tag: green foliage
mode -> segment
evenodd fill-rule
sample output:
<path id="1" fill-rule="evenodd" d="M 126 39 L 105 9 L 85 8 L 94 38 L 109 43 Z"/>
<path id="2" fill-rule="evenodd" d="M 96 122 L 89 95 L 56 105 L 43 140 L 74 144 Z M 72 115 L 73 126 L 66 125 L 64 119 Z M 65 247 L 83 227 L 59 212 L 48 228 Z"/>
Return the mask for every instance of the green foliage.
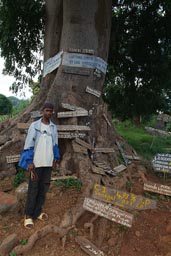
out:
<path id="1" fill-rule="evenodd" d="M 22 101 L 21 99 L 16 107 L 13 107 L 12 115 L 13 113 L 13 115 L 17 115 L 17 114 L 22 112 L 23 110 L 27 108 L 30 103 L 30 100 L 29 99 L 25 100 L 22 99 Z"/>
<path id="2" fill-rule="evenodd" d="M 21 245 L 26 245 L 27 244 L 27 240 L 26 239 L 22 239 L 21 241 Z"/>
<path id="3" fill-rule="evenodd" d="M 58 180 L 60 181 L 55 181 L 55 185 L 58 187 L 63 187 L 68 188 L 70 187 L 75 188 L 79 190 L 81 190 L 82 185 L 81 182 L 75 179 L 69 178 L 70 179 Z"/>
<path id="4" fill-rule="evenodd" d="M 143 158 L 147 160 L 151 160 L 157 153 L 171 153 L 171 140 L 171 136 L 154 136 L 147 133 L 144 128 L 145 124 L 141 127 L 136 127 L 128 120 L 124 122 L 119 122 L 119 123 L 115 125 L 116 130 L 118 131 L 120 135 L 124 137 L 128 143 L 129 144 L 136 150 L 138 154 L 139 154 L 144 157 Z"/>
<path id="5" fill-rule="evenodd" d="M 19 184 L 20 184 L 24 181 L 25 175 L 25 173 L 23 169 L 19 167 L 18 168 L 17 175 L 15 176 L 14 181 L 14 186 L 15 188 L 19 186 Z"/>
<path id="6" fill-rule="evenodd" d="M 13 75 L 19 82 L 14 83 L 12 87 L 13 91 L 17 92 L 19 90 L 23 88 L 24 84 L 31 82 L 33 77 L 39 72 L 40 74 L 41 68 L 40 66 L 41 62 L 39 57 L 38 57 L 42 48 L 44 25 L 44 1 L 38 0 L 12 0 L 14 1 L 6 0 L 1 0 L 0 7 L 0 42 L 1 54 L 5 59 L 5 65 L 4 74 Z"/>
<path id="7" fill-rule="evenodd" d="M 111 38 L 111 43 L 109 59 L 109 66 L 107 74 L 106 85 L 104 93 L 106 101 L 109 103 L 110 110 L 118 117 L 125 120 L 137 116 L 146 116 L 156 112 L 156 110 L 171 112 L 171 91 L 170 87 L 171 81 L 171 74 L 170 70 L 171 66 L 171 2 L 168 0 L 137 1 L 133 0 L 118 1 L 113 2 L 112 28 L 113 34 Z"/>
<path id="8" fill-rule="evenodd" d="M 13 252 L 12 252 L 8 255 L 11 256 L 16 256 L 18 255 Z"/>
<path id="9" fill-rule="evenodd" d="M 10 100 L 5 96 L 1 94 L 0 95 L 0 115 L 4 115 L 11 114 L 12 112 L 12 104 Z"/>

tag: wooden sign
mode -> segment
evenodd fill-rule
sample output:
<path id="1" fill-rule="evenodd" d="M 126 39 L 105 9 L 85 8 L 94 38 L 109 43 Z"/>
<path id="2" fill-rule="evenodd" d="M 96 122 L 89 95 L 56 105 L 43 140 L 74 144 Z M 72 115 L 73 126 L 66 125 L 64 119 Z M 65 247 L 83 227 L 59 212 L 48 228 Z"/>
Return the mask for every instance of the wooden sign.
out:
<path id="1" fill-rule="evenodd" d="M 99 98 L 101 96 L 101 92 L 91 88 L 87 86 L 86 88 L 86 92 L 91 94 Z"/>
<path id="2" fill-rule="evenodd" d="M 92 172 L 98 174 L 102 175 L 106 175 L 105 171 L 101 168 L 100 167 L 92 166 Z"/>
<path id="3" fill-rule="evenodd" d="M 115 153 L 115 152 L 114 148 L 94 148 L 94 151 L 97 153 Z"/>
<path id="4" fill-rule="evenodd" d="M 127 169 L 128 168 L 124 165 L 122 164 L 116 167 L 114 167 L 114 171 L 117 173 L 119 173 Z"/>
<path id="5" fill-rule="evenodd" d="M 130 160 L 140 160 L 140 157 L 135 155 L 125 155 L 126 158 Z"/>
<path id="6" fill-rule="evenodd" d="M 79 138 L 83 138 L 87 135 L 85 133 L 73 132 L 58 132 L 58 138 L 70 139 Z"/>
<path id="7" fill-rule="evenodd" d="M 156 193 L 165 195 L 170 196 L 171 196 L 171 186 L 170 186 L 159 184 L 149 182 L 145 182 L 147 183 L 144 183 L 144 190 Z"/>
<path id="8" fill-rule="evenodd" d="M 105 256 L 104 252 L 99 249 L 92 243 L 87 239 L 82 236 L 77 236 L 75 239 L 78 244 L 80 245 L 81 249 L 87 253 L 88 255 L 93 256 Z"/>
<path id="9" fill-rule="evenodd" d="M 87 131 L 91 130 L 90 127 L 86 126 L 72 125 L 57 125 L 57 130 L 60 131 Z M 17 125 L 18 129 L 23 129 L 27 130 L 29 128 L 30 124 L 28 123 L 18 123 Z"/>
<path id="10" fill-rule="evenodd" d="M 104 203 L 91 198 L 86 198 L 84 199 L 83 208 L 98 215 L 102 217 L 104 217 L 110 220 L 125 226 L 131 227 L 132 225 L 133 215 L 129 213 L 123 211 L 117 208 Z"/>
<path id="11" fill-rule="evenodd" d="M 61 103 L 61 106 L 65 109 L 73 111 L 78 110 L 85 110 L 83 108 L 75 106 L 76 105 L 72 105 L 68 103 Z"/>
<path id="12" fill-rule="evenodd" d="M 96 199 L 101 200 L 107 203 L 113 204 L 120 207 L 128 209 L 134 209 L 139 210 L 152 209 L 156 208 L 156 201 L 152 200 L 148 198 L 129 193 L 125 191 L 121 191 L 104 186 L 100 186 L 102 185 L 96 183 L 95 185 L 94 183 L 93 193 L 92 197 Z"/>
<path id="13" fill-rule="evenodd" d="M 77 110 L 75 111 L 62 112 L 58 112 L 57 117 L 60 118 L 64 118 L 75 117 L 84 116 L 88 116 L 88 111 L 86 110 Z"/>
<path id="14" fill-rule="evenodd" d="M 51 181 L 61 180 L 72 179 L 77 179 L 77 177 L 75 176 L 71 176 L 67 175 L 69 176 L 65 175 L 67 176 L 61 176 L 51 177 Z"/>
<path id="15" fill-rule="evenodd" d="M 78 138 L 76 138 L 75 141 L 76 143 L 86 148 L 91 150 L 92 149 L 91 145 L 84 141 Z"/>
<path id="16" fill-rule="evenodd" d="M 39 118 L 43 116 L 43 114 L 39 111 L 33 111 L 29 113 L 31 114 L 30 115 L 32 119 L 37 118 Z"/>
<path id="17" fill-rule="evenodd" d="M 62 71 L 63 73 L 75 75 L 89 76 L 91 74 L 90 70 L 83 69 L 79 68 L 81 69 L 75 68 L 63 68 Z"/>
<path id="18" fill-rule="evenodd" d="M 19 162 L 20 156 L 21 155 L 14 155 L 10 156 L 6 156 L 6 159 L 7 163 L 15 163 Z"/>
<path id="19" fill-rule="evenodd" d="M 116 176 L 116 174 L 111 167 L 106 165 L 105 163 L 102 163 L 95 161 L 92 162 L 98 167 L 102 168 L 105 172 L 106 173 L 113 176 Z"/>
<path id="20" fill-rule="evenodd" d="M 157 154 L 154 158 L 154 160 L 152 162 L 153 167 L 156 172 L 158 172 L 171 173 L 171 154 Z"/>

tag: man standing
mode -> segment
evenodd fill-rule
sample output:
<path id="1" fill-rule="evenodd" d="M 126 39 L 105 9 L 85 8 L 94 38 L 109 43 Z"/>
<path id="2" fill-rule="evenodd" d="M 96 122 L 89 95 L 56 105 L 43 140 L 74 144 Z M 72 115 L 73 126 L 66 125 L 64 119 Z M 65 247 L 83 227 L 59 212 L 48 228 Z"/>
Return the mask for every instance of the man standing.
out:
<path id="1" fill-rule="evenodd" d="M 25 142 L 24 149 L 21 155 L 19 166 L 29 171 L 30 175 L 29 180 L 28 192 L 27 197 L 25 211 L 24 226 L 30 229 L 34 227 L 34 223 L 33 220 L 37 219 L 44 220 L 48 220 L 48 215 L 42 212 L 42 207 L 45 200 L 45 195 L 49 188 L 52 168 L 56 166 L 56 161 L 59 160 L 60 156 L 58 145 L 58 138 L 56 124 L 52 123 L 50 119 L 53 113 L 54 107 L 51 103 L 45 103 L 42 109 L 43 117 L 37 121 L 33 122 L 30 126 L 28 132 Z"/>

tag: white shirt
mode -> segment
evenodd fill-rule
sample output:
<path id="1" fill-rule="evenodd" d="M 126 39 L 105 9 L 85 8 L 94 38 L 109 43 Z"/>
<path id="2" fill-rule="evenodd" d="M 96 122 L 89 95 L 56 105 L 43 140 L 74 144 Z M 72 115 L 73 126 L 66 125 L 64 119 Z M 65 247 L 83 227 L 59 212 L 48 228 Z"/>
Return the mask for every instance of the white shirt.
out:
<path id="1" fill-rule="evenodd" d="M 37 167 L 52 167 L 53 163 L 53 147 L 52 136 L 50 128 L 50 125 L 47 125 L 41 122 L 41 128 L 40 130 L 41 134 L 38 141 L 37 145 L 34 152 L 34 157 L 33 162 L 36 168 Z"/>

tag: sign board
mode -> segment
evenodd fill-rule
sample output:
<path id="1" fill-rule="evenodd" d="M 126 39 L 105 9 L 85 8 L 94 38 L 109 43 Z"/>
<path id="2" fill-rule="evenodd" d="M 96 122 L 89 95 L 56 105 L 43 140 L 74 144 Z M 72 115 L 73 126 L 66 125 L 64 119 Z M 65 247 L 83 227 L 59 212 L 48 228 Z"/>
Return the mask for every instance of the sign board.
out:
<path id="1" fill-rule="evenodd" d="M 130 160 L 140 160 L 140 157 L 135 155 L 125 155 L 126 158 Z"/>
<path id="2" fill-rule="evenodd" d="M 170 196 L 171 196 L 171 186 L 170 186 L 159 184 L 149 182 L 145 182 L 147 183 L 144 183 L 144 190 L 156 193 L 165 195 Z"/>
<path id="3" fill-rule="evenodd" d="M 44 77 L 49 73 L 50 73 L 60 66 L 62 57 L 63 51 L 60 52 L 54 56 L 50 58 L 46 61 L 44 63 L 43 77 Z"/>
<path id="4" fill-rule="evenodd" d="M 58 138 L 69 139 L 79 138 L 83 138 L 87 135 L 85 133 L 73 132 L 58 132 Z"/>
<path id="5" fill-rule="evenodd" d="M 92 49 L 84 49 L 74 48 L 70 48 L 69 47 L 68 52 L 80 53 L 89 54 L 93 55 L 94 54 L 94 50 Z"/>
<path id="6" fill-rule="evenodd" d="M 118 166 L 113 168 L 116 173 L 119 173 L 127 169 L 128 168 L 124 165 L 122 164 Z"/>
<path id="7" fill-rule="evenodd" d="M 80 67 L 80 69 L 76 68 L 63 68 L 62 71 L 63 73 L 75 75 L 89 76 L 90 74 L 90 70 L 81 69 Z"/>
<path id="8" fill-rule="evenodd" d="M 69 176 L 65 175 L 67 176 L 58 176 L 54 177 L 56 176 L 52 177 L 51 176 L 51 181 L 61 180 L 72 179 L 76 180 L 78 178 L 75 176 L 71 176 L 67 175 Z"/>
<path id="9" fill-rule="evenodd" d="M 107 62 L 105 62 L 102 58 L 94 56 L 94 55 L 83 54 L 79 53 L 74 53 L 64 52 L 62 60 L 62 65 L 65 66 L 78 67 L 91 68 L 95 69 L 96 68 L 98 69 L 105 74 L 106 74 L 107 66 Z"/>
<path id="10" fill-rule="evenodd" d="M 107 204 L 91 198 L 86 198 L 84 199 L 83 208 L 98 215 L 102 217 L 104 217 L 110 220 L 125 226 L 130 227 L 132 226 L 133 215 L 124 211 L 123 211 L 118 208 L 111 206 Z"/>
<path id="11" fill-rule="evenodd" d="M 78 107 L 74 105 L 72 105 L 68 103 L 61 103 L 61 106 L 65 109 L 74 111 L 77 110 L 86 110 L 84 108 Z"/>
<path id="12" fill-rule="evenodd" d="M 6 159 L 7 163 L 15 163 L 19 162 L 20 156 L 21 155 L 15 155 L 11 156 L 6 156 Z"/>
<path id="13" fill-rule="evenodd" d="M 86 126 L 72 125 L 57 125 L 57 130 L 60 131 L 87 131 L 91 130 L 90 127 Z M 28 129 L 30 125 L 29 123 L 18 123 L 17 125 L 18 129 Z"/>
<path id="14" fill-rule="evenodd" d="M 64 118 L 75 117 L 84 116 L 88 116 L 88 111 L 86 110 L 78 110 L 74 111 L 70 111 L 62 112 L 58 112 L 57 117 L 60 118 Z"/>
<path id="15" fill-rule="evenodd" d="M 91 242 L 87 239 L 81 236 L 77 236 L 75 239 L 78 244 L 80 245 L 81 249 L 87 253 L 88 255 L 93 256 L 105 256 L 104 252 L 99 249 Z"/>
<path id="16" fill-rule="evenodd" d="M 154 158 L 152 162 L 153 167 L 156 172 L 171 173 L 171 154 L 157 154 Z"/>
<path id="17" fill-rule="evenodd" d="M 115 153 L 115 152 L 114 148 L 94 148 L 94 151 L 97 153 Z"/>
<path id="18" fill-rule="evenodd" d="M 105 172 L 106 173 L 113 176 L 116 176 L 116 174 L 111 167 L 106 165 L 105 163 L 102 163 L 95 161 L 92 162 L 98 167 L 102 168 Z"/>
<path id="19" fill-rule="evenodd" d="M 86 92 L 91 94 L 99 98 L 101 96 L 101 92 L 91 88 L 87 86 L 86 88 Z"/>
<path id="20" fill-rule="evenodd" d="M 113 204 L 120 207 L 128 209 L 134 209 L 139 210 L 152 209 L 156 208 L 156 201 L 152 200 L 148 198 L 133 194 L 125 191 L 121 191 L 104 186 L 100 186 L 102 185 L 96 183 L 95 185 L 94 183 L 93 193 L 92 197 L 99 200 L 103 201 L 107 203 Z"/>
<path id="21" fill-rule="evenodd" d="M 105 171 L 101 168 L 100 167 L 92 166 L 92 172 L 98 174 L 102 175 L 106 175 Z"/>

